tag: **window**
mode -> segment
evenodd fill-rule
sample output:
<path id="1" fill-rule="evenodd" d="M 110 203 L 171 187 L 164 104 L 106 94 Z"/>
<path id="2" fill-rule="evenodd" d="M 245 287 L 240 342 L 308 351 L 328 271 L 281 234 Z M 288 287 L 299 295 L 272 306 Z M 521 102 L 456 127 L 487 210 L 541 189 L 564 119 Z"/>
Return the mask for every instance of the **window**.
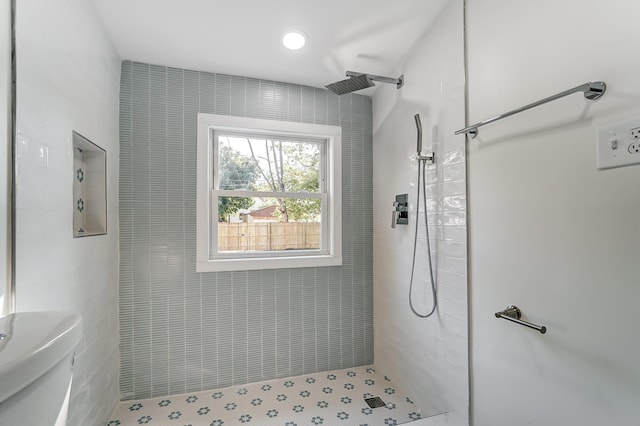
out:
<path id="1" fill-rule="evenodd" d="M 197 272 L 325 266 L 342 264 L 341 246 L 341 127 L 205 114 L 198 114 L 197 202 Z"/>

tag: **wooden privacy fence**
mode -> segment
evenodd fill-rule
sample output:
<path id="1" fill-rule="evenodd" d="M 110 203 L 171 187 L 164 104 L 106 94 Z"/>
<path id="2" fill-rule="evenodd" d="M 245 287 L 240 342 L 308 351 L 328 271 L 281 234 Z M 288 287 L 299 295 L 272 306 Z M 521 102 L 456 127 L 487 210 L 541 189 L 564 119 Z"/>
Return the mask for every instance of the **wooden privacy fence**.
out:
<path id="1" fill-rule="evenodd" d="M 234 223 L 218 222 L 218 251 L 269 251 L 303 249 L 320 249 L 320 222 L 292 222 L 286 223 L 272 222 Z"/>

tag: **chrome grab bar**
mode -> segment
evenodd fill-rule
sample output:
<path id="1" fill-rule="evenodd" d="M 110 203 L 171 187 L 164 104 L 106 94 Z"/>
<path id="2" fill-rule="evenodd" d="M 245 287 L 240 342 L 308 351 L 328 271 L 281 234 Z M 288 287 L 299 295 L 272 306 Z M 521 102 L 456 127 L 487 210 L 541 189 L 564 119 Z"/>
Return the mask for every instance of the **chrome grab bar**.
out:
<path id="1" fill-rule="evenodd" d="M 485 125 L 516 114 L 569 95 L 578 92 L 584 92 L 585 99 L 590 100 L 597 100 L 606 92 L 606 84 L 600 80 L 596 82 L 588 82 L 538 101 L 499 115 L 461 129 L 455 132 L 455 136 L 462 133 L 467 134 L 473 139 L 478 133 L 478 128 Z"/>
<path id="2" fill-rule="evenodd" d="M 538 331 L 542 334 L 546 334 L 546 327 L 537 325 L 521 320 L 521 311 L 516 305 L 511 305 L 506 307 L 503 311 L 498 312 L 494 313 L 496 318 L 501 318 L 517 323 L 526 327 L 534 329 Z"/>

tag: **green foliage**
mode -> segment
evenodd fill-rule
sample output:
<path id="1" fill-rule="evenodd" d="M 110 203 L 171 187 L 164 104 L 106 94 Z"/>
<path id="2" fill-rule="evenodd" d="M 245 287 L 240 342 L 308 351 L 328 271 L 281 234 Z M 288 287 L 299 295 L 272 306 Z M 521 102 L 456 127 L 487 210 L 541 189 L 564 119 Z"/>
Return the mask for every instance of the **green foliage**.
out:
<path id="1" fill-rule="evenodd" d="M 255 163 L 245 156 L 242 155 L 228 146 L 220 146 L 219 153 L 219 188 L 226 190 L 253 190 L 259 172 Z M 218 221 L 225 221 L 240 210 L 250 208 L 254 203 L 252 199 L 247 197 L 218 197 Z"/>
<path id="2" fill-rule="evenodd" d="M 295 221 L 303 221 L 305 222 L 316 221 L 321 210 L 321 204 L 319 199 L 287 199 L 286 202 L 289 218 Z"/>
<path id="3" fill-rule="evenodd" d="M 267 155 L 259 160 L 254 156 L 254 163 L 258 166 L 264 182 L 258 189 L 279 192 L 304 192 L 317 193 L 319 189 L 319 164 L 320 154 L 318 145 L 309 143 L 293 143 L 269 140 L 265 142 L 265 151 Z M 277 198 L 277 205 L 276 214 L 283 222 L 294 221 L 316 221 L 321 209 L 320 199 L 293 199 Z"/>
<path id="4" fill-rule="evenodd" d="M 244 197 L 218 197 L 218 222 L 226 222 L 230 216 L 232 216 L 236 213 L 241 210 L 250 208 L 255 202 L 250 198 Z"/>
<path id="5" fill-rule="evenodd" d="M 290 152 L 287 152 L 287 158 L 291 160 L 285 163 L 285 169 L 286 185 L 291 192 L 306 192 L 317 193 L 319 190 L 319 156 L 316 152 L 309 151 L 307 144 L 301 144 L 292 147 L 288 146 L 284 148 Z M 319 199 L 286 199 L 288 215 L 293 221 L 312 221 L 316 220 L 321 210 L 321 204 Z"/>

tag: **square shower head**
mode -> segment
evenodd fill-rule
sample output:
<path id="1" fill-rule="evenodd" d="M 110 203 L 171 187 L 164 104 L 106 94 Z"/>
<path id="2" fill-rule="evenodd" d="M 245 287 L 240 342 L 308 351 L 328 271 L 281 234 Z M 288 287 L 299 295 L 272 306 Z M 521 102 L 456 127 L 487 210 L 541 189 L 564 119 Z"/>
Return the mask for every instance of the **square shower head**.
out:
<path id="1" fill-rule="evenodd" d="M 375 84 L 371 78 L 366 74 L 359 74 L 361 75 L 351 76 L 347 79 L 326 85 L 325 87 L 334 93 L 338 95 L 349 93 L 371 87 L 375 86 Z"/>

